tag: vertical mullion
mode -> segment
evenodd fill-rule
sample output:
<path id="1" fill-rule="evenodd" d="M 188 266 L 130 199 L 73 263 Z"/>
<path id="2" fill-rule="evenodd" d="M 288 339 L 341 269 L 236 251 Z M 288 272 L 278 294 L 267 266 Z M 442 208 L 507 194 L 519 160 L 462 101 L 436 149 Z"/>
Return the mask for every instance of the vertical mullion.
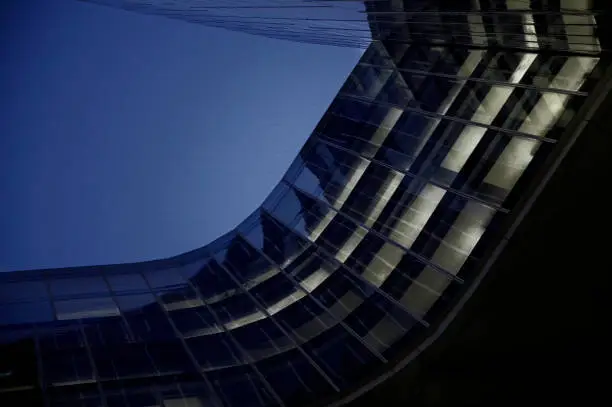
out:
<path id="1" fill-rule="evenodd" d="M 94 378 L 101 402 L 103 407 L 107 406 L 106 400 L 106 396 L 103 390 L 101 385 L 100 378 L 91 350 L 84 328 L 80 320 L 78 320 L 78 324 L 79 330 L 83 338 L 84 343 L 86 352 L 91 366 Z"/>
<path id="2" fill-rule="evenodd" d="M 112 289 L 105 273 L 100 273 L 101 276 L 109 290 L 109 294 L 116 307 L 123 322 L 126 327 L 128 334 L 134 342 L 136 338 L 132 331 L 130 326 L 116 298 L 116 294 L 113 289 Z"/>
<path id="3" fill-rule="evenodd" d="M 38 376 L 38 381 L 41 391 L 43 399 L 43 403 L 44 407 L 49 407 L 49 401 L 47 393 L 47 384 L 45 379 L 43 361 L 40 345 L 39 329 L 36 325 L 33 330 L 37 362 Z"/>

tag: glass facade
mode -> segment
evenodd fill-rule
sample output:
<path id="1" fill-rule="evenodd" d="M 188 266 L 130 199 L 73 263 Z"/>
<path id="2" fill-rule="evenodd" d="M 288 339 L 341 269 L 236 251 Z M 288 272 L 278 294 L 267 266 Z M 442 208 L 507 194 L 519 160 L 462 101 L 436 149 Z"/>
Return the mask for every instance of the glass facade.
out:
<path id="1" fill-rule="evenodd" d="M 142 263 L 4 273 L 0 278 L 0 400 L 51 406 L 185 406 L 266 406 L 307 404 L 350 391 L 432 334 L 440 320 L 450 312 L 480 272 L 489 253 L 504 233 L 505 221 L 522 207 L 522 198 L 562 145 L 563 134 L 576 125 L 580 112 L 611 61 L 605 53 L 555 53 L 532 50 L 424 45 L 394 41 L 372 41 L 290 168 L 262 205 L 235 229 L 203 248 L 172 258 Z"/>
<path id="2" fill-rule="evenodd" d="M 535 49 L 598 54 L 603 46 L 599 41 L 606 40 L 605 48 L 610 50 L 609 41 L 603 31 L 609 7 L 608 2 L 596 0 L 385 0 L 366 2 L 368 19 L 373 39 L 400 42 L 435 45 L 439 44 L 468 45 L 475 47 L 500 47 L 527 50 Z"/>

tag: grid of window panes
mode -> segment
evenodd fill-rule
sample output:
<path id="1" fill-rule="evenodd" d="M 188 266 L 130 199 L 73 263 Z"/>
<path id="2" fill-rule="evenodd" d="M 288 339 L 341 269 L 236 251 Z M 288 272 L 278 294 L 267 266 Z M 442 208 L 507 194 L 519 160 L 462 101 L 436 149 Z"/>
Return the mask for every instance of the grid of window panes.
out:
<path id="1" fill-rule="evenodd" d="M 85 0 L 81 0 L 150 15 L 160 15 L 189 22 L 284 40 L 348 47 L 366 48 L 372 39 L 390 41 L 434 44 L 447 43 L 487 47 L 498 46 L 522 49 L 538 48 L 583 53 L 598 53 L 600 46 L 596 30 L 606 12 L 601 10 L 605 3 L 595 7 L 592 0 L 336 0 Z"/>
<path id="2" fill-rule="evenodd" d="M 565 0 L 549 1 L 527 0 L 405 0 L 393 1 L 383 0 L 366 2 L 369 23 L 373 39 L 400 42 L 435 44 L 449 43 L 485 47 L 494 47 L 498 46 L 528 50 L 536 48 L 579 53 L 599 53 L 601 46 L 597 27 L 606 19 L 609 5 L 602 1 L 596 7 L 593 0 Z"/>
<path id="3" fill-rule="evenodd" d="M 139 264 L 16 273 L 0 276 L 0 343 L 3 354 L 18 355 L 0 360 L 0 398 L 37 394 L 51 406 L 254 406 L 295 405 L 343 390 L 404 350 L 405 340 L 427 334 L 432 321 L 447 312 L 479 266 L 485 234 L 495 233 L 495 221 L 514 209 L 512 198 L 531 169 L 540 167 L 596 81 L 603 62 L 593 57 L 410 46 L 375 42 L 369 47 L 301 152 L 264 204 L 237 228 L 209 246 L 173 259 Z"/>

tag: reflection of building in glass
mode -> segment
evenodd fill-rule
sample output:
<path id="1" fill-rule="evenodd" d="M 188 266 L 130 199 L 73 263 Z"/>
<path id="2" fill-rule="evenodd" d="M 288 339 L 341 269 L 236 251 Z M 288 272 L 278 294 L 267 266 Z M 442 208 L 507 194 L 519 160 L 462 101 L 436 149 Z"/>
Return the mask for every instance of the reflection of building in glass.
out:
<path id="1" fill-rule="evenodd" d="M 508 220 L 523 207 L 522 197 L 548 168 L 548 162 L 564 145 L 567 131 L 577 135 L 579 123 L 597 107 L 593 91 L 603 80 L 610 58 L 595 47 L 556 53 L 533 47 L 528 50 L 415 44 L 390 40 L 372 42 L 284 177 L 259 209 L 234 230 L 209 245 L 173 258 L 143 263 L 0 274 L 0 348 L 3 355 L 20 355 L 0 360 L 0 399 L 39 402 L 54 406 L 252 406 L 297 405 L 349 393 L 372 372 L 379 371 L 431 335 L 482 271 L 491 251 L 504 235 Z M 526 42 L 528 23 L 522 31 Z"/>

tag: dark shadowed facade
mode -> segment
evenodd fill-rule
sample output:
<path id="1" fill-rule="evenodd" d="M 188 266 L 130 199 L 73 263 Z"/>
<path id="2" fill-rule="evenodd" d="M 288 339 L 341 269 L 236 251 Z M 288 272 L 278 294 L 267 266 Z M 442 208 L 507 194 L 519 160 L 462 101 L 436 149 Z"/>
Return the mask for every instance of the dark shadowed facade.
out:
<path id="1" fill-rule="evenodd" d="M 574 11 L 522 1 L 489 1 L 488 13 L 424 10 L 420 16 L 444 17 L 444 12 L 457 17 L 456 42 L 429 34 L 426 41 L 412 41 L 420 31 L 406 20 L 369 46 L 290 168 L 260 208 L 236 228 L 209 245 L 177 257 L 142 263 L 6 273 L 0 275 L 0 350 L 4 356 L 0 362 L 0 400 L 52 406 L 186 406 L 254 406 L 343 404 L 358 397 L 409 364 L 435 340 L 444 341 L 444 331 L 501 252 L 500 248 L 520 222 L 565 151 L 572 145 L 598 110 L 610 85 L 610 57 L 598 35 L 598 13 L 588 11 L 588 2 L 568 1 Z M 544 33 L 565 24 L 559 40 Z M 433 29 L 427 17 L 419 24 Z M 482 43 L 480 32 L 490 33 Z M 506 24 L 514 31 L 500 30 Z"/>

